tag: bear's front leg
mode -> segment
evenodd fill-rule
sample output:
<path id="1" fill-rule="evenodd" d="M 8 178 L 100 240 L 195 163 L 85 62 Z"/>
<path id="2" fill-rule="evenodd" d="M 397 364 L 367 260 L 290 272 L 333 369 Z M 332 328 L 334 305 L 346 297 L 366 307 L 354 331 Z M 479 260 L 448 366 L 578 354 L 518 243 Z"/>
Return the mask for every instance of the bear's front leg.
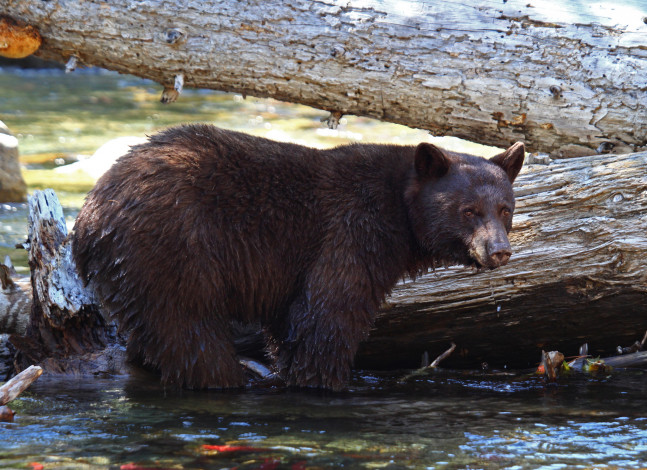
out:
<path id="1" fill-rule="evenodd" d="M 357 295 L 368 291 L 365 277 L 355 281 L 353 288 L 348 289 L 349 286 L 340 275 L 334 285 L 315 287 L 301 296 L 291 305 L 287 323 L 284 329 L 287 333 L 284 337 L 279 355 L 278 366 L 285 378 L 288 385 L 313 388 L 322 388 L 337 391 L 345 389 L 349 381 L 355 355 L 361 341 L 366 338 L 372 325 L 375 309 L 374 302 L 365 296 Z"/>

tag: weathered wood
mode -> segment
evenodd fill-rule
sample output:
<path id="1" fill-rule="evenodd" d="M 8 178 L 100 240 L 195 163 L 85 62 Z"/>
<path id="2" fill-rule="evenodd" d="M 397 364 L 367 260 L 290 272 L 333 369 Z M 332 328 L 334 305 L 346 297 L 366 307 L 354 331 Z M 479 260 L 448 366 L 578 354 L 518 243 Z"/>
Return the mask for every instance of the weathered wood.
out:
<path id="1" fill-rule="evenodd" d="M 370 368 L 417 367 L 424 350 L 432 357 L 444 351 L 453 340 L 459 347 L 442 365 L 449 367 L 479 367 L 482 361 L 496 367 L 523 367 L 537 365 L 541 350 L 558 350 L 567 355 L 576 355 L 580 345 L 588 341 L 592 355 L 613 355 L 617 346 L 630 344 L 640 338 L 647 326 L 647 154 L 643 153 L 629 155 L 585 157 L 526 167 L 515 182 L 517 206 L 511 240 L 514 255 L 508 265 L 495 271 L 478 273 L 456 267 L 429 274 L 415 282 L 408 281 L 397 287 L 379 316 L 375 330 L 361 348 L 357 365 Z"/>
<path id="2" fill-rule="evenodd" d="M 65 2 L 30 0 L 4 0 L 0 12 L 38 27 L 43 39 L 39 56 L 68 63 L 71 70 L 77 63 L 93 65 L 152 79 L 166 86 L 165 100 L 172 101 L 182 86 L 209 88 L 306 104 L 331 111 L 368 116 L 501 147 L 522 139 L 530 150 L 569 156 L 614 150 L 618 153 L 642 150 L 647 146 L 647 73 L 647 24 L 647 5 L 641 0 L 617 0 L 611 8 L 608 2 L 592 1 L 572 5 L 558 0 L 404 2 L 377 0 L 353 3 L 337 0 L 274 2 L 247 0 L 168 1 L 132 0 Z"/>
<path id="3" fill-rule="evenodd" d="M 0 406 L 7 404 L 16 398 L 36 380 L 40 377 L 43 372 L 41 367 L 32 365 L 8 381 L 0 387 Z"/>
<path id="4" fill-rule="evenodd" d="M 61 206 L 53 190 L 35 191 L 29 198 L 29 231 L 27 244 L 31 274 L 32 298 L 30 321 L 24 336 L 12 334 L 11 341 L 20 353 L 15 363 L 19 370 L 30 363 L 44 364 L 47 359 L 55 359 L 49 362 L 57 372 L 66 372 L 66 361 L 69 357 L 86 355 L 89 363 L 93 358 L 93 353 L 104 348 L 114 339 L 102 316 L 91 290 L 85 289 L 76 272 L 69 245 L 66 241 L 67 230 Z M 75 373 L 78 364 L 74 362 Z"/>

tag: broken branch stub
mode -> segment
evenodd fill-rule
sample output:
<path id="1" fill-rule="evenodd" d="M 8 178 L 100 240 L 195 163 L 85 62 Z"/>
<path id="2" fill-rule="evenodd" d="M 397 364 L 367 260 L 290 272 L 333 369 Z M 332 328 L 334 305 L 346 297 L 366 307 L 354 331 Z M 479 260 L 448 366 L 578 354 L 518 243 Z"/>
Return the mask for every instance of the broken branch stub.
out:
<path id="1" fill-rule="evenodd" d="M 0 386 L 0 407 L 10 402 L 15 399 L 36 380 L 42 375 L 43 369 L 38 366 L 32 365 L 5 383 L 4 385 Z"/>
<path id="2" fill-rule="evenodd" d="M 94 298 L 92 291 L 86 288 L 78 275 L 67 237 L 67 230 L 61 206 L 53 190 L 36 191 L 29 199 L 29 233 L 26 247 L 29 251 L 29 260 L 33 298 L 29 324 L 25 336 L 12 335 L 11 341 L 19 351 L 16 363 L 19 369 L 29 363 L 39 363 L 49 357 L 61 358 L 92 352 L 105 346 L 110 332 Z"/>

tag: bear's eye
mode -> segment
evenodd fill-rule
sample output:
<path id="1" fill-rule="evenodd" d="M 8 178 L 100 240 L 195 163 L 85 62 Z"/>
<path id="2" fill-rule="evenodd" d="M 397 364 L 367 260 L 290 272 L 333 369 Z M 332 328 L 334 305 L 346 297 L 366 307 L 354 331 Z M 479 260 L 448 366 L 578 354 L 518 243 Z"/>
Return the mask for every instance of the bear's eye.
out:
<path id="1" fill-rule="evenodd" d="M 474 209 L 470 208 L 466 208 L 468 209 L 464 209 L 463 212 L 464 216 L 469 218 L 474 217 L 475 213 Z"/>
<path id="2" fill-rule="evenodd" d="M 506 217 L 510 216 L 512 212 L 509 208 L 505 207 L 501 210 L 502 215 Z"/>

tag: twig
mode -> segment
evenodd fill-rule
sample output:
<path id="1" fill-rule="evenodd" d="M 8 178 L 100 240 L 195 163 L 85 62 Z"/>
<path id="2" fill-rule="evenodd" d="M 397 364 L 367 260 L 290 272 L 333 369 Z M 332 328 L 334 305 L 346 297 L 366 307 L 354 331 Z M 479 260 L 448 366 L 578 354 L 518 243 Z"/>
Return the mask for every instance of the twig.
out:
<path id="1" fill-rule="evenodd" d="M 441 361 L 442 361 L 452 354 L 456 347 L 456 344 L 452 342 L 450 348 L 435 359 L 428 367 L 430 368 L 434 368 L 438 366 Z"/>
<path id="2" fill-rule="evenodd" d="M 452 354 L 456 347 L 456 344 L 452 342 L 450 348 L 443 353 L 439 356 L 430 364 L 428 366 L 422 367 L 403 377 L 398 382 L 404 382 L 411 378 L 416 376 L 423 375 L 429 371 L 429 370 L 437 368 L 441 361 L 442 361 Z"/>
<path id="3" fill-rule="evenodd" d="M 11 379 L 1 386 L 0 387 L 0 406 L 10 402 L 16 398 L 36 380 L 42 375 L 42 367 L 32 365 L 28 368 Z"/>
<path id="4" fill-rule="evenodd" d="M 269 368 L 257 361 L 250 359 L 244 359 L 239 359 L 239 363 L 252 372 L 259 376 L 260 379 L 267 380 L 274 379 L 276 378 L 276 374 L 272 372 Z"/>

